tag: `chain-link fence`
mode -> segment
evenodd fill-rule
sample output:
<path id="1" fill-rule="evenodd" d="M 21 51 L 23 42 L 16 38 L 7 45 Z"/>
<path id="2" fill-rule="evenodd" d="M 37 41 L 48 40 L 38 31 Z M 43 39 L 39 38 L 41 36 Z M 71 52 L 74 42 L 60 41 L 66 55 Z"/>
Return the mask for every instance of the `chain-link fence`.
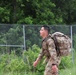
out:
<path id="1" fill-rule="evenodd" d="M 11 50 L 15 50 L 21 52 L 22 50 L 26 50 L 33 45 L 36 44 L 40 47 L 41 47 L 41 37 L 39 35 L 39 31 L 41 27 L 41 25 L 19 25 L 11 24 L 13 25 L 8 24 L 10 25 L 6 24 L 1 24 L 0 27 L 0 53 L 4 53 L 9 52 L 10 54 Z M 50 33 L 57 32 L 61 32 L 69 36 L 72 40 L 72 51 L 76 49 L 76 45 L 75 47 L 76 43 L 76 26 L 74 25 L 55 25 L 57 26 L 53 25 L 49 25 L 49 26 L 51 29 Z M 72 58 L 74 58 L 73 55 L 73 51 L 72 54 Z"/>

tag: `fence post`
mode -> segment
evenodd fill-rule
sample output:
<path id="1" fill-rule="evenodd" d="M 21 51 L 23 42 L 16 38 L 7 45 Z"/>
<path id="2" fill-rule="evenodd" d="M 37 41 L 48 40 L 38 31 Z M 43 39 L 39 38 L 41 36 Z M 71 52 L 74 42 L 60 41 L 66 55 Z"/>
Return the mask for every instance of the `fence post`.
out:
<path id="1" fill-rule="evenodd" d="M 73 37 L 72 30 L 72 24 L 70 27 L 71 32 L 71 36 L 72 44 L 71 48 L 72 52 L 72 63 L 74 63 L 74 59 L 73 48 L 73 39 L 72 35 Z"/>
<path id="2" fill-rule="evenodd" d="M 23 33 L 24 45 L 24 50 L 26 50 L 26 43 L 24 42 L 26 42 L 25 38 L 26 40 L 25 35 L 25 25 L 23 25 Z"/>

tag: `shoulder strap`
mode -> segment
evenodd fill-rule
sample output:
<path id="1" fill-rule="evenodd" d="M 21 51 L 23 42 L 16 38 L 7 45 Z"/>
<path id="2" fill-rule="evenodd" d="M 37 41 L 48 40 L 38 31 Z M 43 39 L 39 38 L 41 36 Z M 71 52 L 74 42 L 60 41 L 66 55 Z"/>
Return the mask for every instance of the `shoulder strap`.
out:
<path id="1" fill-rule="evenodd" d="M 56 36 L 52 37 L 51 37 L 54 41 L 56 52 L 57 50 L 57 56 L 60 56 L 60 50 L 58 46 L 58 42 L 57 41 Z"/>

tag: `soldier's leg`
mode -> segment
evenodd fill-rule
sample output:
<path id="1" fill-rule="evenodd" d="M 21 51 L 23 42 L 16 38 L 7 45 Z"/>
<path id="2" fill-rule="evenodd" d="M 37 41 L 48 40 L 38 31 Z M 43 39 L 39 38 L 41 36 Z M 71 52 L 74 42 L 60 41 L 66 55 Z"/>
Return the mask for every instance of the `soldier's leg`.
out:
<path id="1" fill-rule="evenodd" d="M 46 66 L 45 68 L 44 75 L 58 75 L 58 72 L 54 73 L 52 71 L 52 65 L 50 61 L 49 61 Z"/>

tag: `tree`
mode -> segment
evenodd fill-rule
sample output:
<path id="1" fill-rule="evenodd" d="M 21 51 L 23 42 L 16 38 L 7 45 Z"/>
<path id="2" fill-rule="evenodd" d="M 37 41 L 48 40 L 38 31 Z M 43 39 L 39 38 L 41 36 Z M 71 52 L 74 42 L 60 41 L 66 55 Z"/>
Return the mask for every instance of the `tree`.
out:
<path id="1" fill-rule="evenodd" d="M 55 7 L 56 7 L 54 3 L 53 3 L 49 0 L 41 0 L 43 1 L 37 0 L 16 0 L 12 1 L 14 0 L 10 1 L 6 0 L 7 1 L 1 0 L 0 9 L 1 10 L 0 15 L 0 22 L 3 23 L 11 23 L 26 24 L 56 24 L 56 21 L 58 23 L 62 23 L 63 19 L 62 21 L 62 17 L 55 17 L 55 12 L 54 14 L 53 9 L 55 9 Z"/>
<path id="2" fill-rule="evenodd" d="M 76 15 L 75 13 L 76 11 L 76 0 L 52 0 L 52 2 L 54 2 L 56 6 L 55 10 L 53 11 L 58 14 L 55 15 L 61 15 L 62 18 L 64 23 L 67 24 L 72 24 L 76 23 L 75 20 L 76 22 L 76 17 L 75 19 Z"/>

